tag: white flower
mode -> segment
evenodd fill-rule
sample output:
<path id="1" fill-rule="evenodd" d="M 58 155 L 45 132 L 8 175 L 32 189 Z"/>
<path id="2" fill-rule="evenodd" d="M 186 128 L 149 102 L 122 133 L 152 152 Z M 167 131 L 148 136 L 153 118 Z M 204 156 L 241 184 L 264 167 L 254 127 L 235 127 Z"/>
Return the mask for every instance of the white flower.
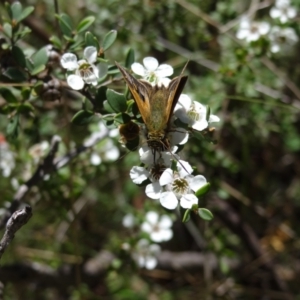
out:
<path id="1" fill-rule="evenodd" d="M 161 205 L 168 209 L 175 209 L 178 205 L 179 201 L 182 208 L 189 209 L 195 204 L 198 204 L 198 199 L 194 193 L 207 183 L 205 177 L 201 175 L 194 176 L 189 174 L 193 171 L 192 170 L 188 163 L 185 161 L 184 168 L 177 163 L 178 172 L 174 172 L 174 171 L 170 169 L 166 169 L 162 175 L 159 181 L 160 185 L 164 187 L 166 191 L 160 194 L 160 201 Z"/>
<path id="2" fill-rule="evenodd" d="M 0 133 L 0 170 L 2 170 L 2 176 L 5 177 L 9 177 L 12 171 L 15 167 L 15 162 L 14 153 L 9 149 L 9 145 L 5 140 L 4 135 L 3 137 Z"/>
<path id="3" fill-rule="evenodd" d="M 126 214 L 123 218 L 122 223 L 123 226 L 127 228 L 131 228 L 135 225 L 136 221 L 136 220 L 133 214 L 129 213 L 130 214 Z"/>
<path id="4" fill-rule="evenodd" d="M 175 115 L 184 123 L 186 123 L 196 130 L 201 131 L 208 127 L 209 123 L 215 122 L 219 122 L 220 118 L 214 115 L 210 115 L 208 122 L 206 119 L 207 111 L 207 107 L 198 102 L 194 101 L 192 101 L 188 95 L 182 94 L 179 99 L 177 104 L 175 108 Z"/>
<path id="5" fill-rule="evenodd" d="M 48 141 L 43 141 L 43 142 L 36 144 L 31 147 L 30 147 L 28 151 L 30 155 L 31 155 L 33 159 L 35 164 L 37 164 L 40 160 L 42 158 L 47 154 L 47 150 L 49 149 L 49 145 L 50 146 Z"/>
<path id="6" fill-rule="evenodd" d="M 170 217 L 166 215 L 162 215 L 159 219 L 159 215 L 154 211 L 151 211 L 146 214 L 146 220 L 141 226 L 141 230 L 149 234 L 150 235 L 150 239 L 155 242 L 161 242 L 170 240 L 173 236 L 173 233 L 171 229 L 172 225 L 172 221 Z"/>
<path id="7" fill-rule="evenodd" d="M 281 28 L 277 26 L 274 26 L 271 30 L 269 37 L 270 37 L 271 47 L 271 52 L 276 53 L 280 51 L 281 49 L 288 50 L 290 50 L 288 48 L 298 42 L 298 37 L 294 29 L 292 28 Z"/>
<path id="8" fill-rule="evenodd" d="M 171 80 L 167 77 L 172 75 L 173 73 L 173 69 L 170 65 L 166 64 L 159 65 L 159 64 L 156 58 L 152 57 L 144 57 L 143 62 L 144 66 L 139 63 L 133 63 L 131 66 L 132 71 L 138 75 L 142 76 L 145 80 L 149 81 L 152 85 L 156 85 L 156 84 L 160 85 L 162 84 L 166 86 L 166 88 Z"/>
<path id="9" fill-rule="evenodd" d="M 158 255 L 161 250 L 160 246 L 156 244 L 149 244 L 149 241 L 145 239 L 140 239 L 142 240 L 139 240 L 136 246 L 135 250 L 132 254 L 132 258 L 135 260 L 139 267 L 143 268 L 144 267 L 150 270 L 155 268 L 157 264 L 157 260 L 156 256 Z"/>
<path id="10" fill-rule="evenodd" d="M 266 34 L 268 33 L 270 29 L 270 25 L 266 22 L 262 22 L 250 21 L 249 17 L 243 16 L 241 19 L 239 30 L 237 31 L 236 35 L 238 39 L 244 39 L 248 42 L 250 42 L 258 40 L 261 36 Z"/>
<path id="11" fill-rule="evenodd" d="M 97 50 L 94 46 L 89 46 L 84 49 L 83 55 L 84 59 L 77 61 L 76 55 L 72 53 L 65 53 L 61 58 L 61 66 L 69 71 L 75 71 L 76 74 L 68 75 L 67 80 L 68 85 L 75 90 L 79 90 L 83 88 L 85 83 L 88 84 L 97 85 L 98 80 L 99 76 L 99 71 L 98 67 L 94 64 L 97 59 Z"/>
<path id="12" fill-rule="evenodd" d="M 285 23 L 290 19 L 292 19 L 296 17 L 297 13 L 297 11 L 295 7 L 290 6 L 290 1 L 288 0 L 276 0 L 275 5 L 275 6 L 271 8 L 270 12 L 270 16 L 274 19 L 278 17 L 281 23 Z"/>

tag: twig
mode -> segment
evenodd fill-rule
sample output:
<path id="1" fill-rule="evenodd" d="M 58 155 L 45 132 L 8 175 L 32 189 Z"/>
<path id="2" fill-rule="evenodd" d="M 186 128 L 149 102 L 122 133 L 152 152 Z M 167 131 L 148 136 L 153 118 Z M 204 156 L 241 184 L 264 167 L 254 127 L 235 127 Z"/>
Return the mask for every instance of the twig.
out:
<path id="1" fill-rule="evenodd" d="M 8 246 L 13 239 L 15 235 L 15 234 L 22 226 L 26 224 L 31 217 L 32 215 L 32 211 L 30 206 L 27 206 L 22 209 L 14 212 L 10 218 L 9 219 L 6 225 L 6 229 L 4 234 L 0 242 L 0 259 Z"/>

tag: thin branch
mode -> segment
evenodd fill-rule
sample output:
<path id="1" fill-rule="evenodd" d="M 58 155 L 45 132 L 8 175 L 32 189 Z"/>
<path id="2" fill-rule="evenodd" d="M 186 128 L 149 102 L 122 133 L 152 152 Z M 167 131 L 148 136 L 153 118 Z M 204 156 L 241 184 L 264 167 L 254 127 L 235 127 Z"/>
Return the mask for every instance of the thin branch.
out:
<path id="1" fill-rule="evenodd" d="M 14 212 L 10 218 L 9 219 L 6 225 L 6 229 L 4 234 L 0 242 L 0 259 L 8 246 L 13 239 L 15 235 L 15 234 L 22 226 L 26 224 L 31 217 L 32 215 L 32 211 L 30 206 L 27 206 L 22 209 Z"/>

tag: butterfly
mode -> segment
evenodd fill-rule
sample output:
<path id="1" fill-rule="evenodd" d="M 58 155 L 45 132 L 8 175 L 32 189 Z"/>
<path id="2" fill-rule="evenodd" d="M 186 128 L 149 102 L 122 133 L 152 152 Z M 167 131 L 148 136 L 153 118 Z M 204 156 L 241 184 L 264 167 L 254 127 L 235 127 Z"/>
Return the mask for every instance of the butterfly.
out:
<path id="1" fill-rule="evenodd" d="M 139 80 L 134 77 L 126 70 L 116 62 L 115 62 L 128 86 L 131 93 L 136 103 L 146 127 L 146 131 L 147 143 L 149 147 L 154 153 L 169 150 L 170 148 L 170 144 L 167 135 L 170 130 L 170 121 L 175 107 L 186 83 L 188 76 L 183 76 L 186 65 L 179 76 L 171 80 L 168 86 L 163 85 L 152 85 L 148 82 L 144 80 Z"/>

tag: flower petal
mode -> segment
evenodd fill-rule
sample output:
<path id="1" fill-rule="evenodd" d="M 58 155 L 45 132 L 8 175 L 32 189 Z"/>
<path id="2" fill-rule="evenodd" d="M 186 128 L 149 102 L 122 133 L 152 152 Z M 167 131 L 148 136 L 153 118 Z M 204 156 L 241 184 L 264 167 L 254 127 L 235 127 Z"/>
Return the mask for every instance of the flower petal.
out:
<path id="1" fill-rule="evenodd" d="M 161 64 L 163 65 L 159 65 L 157 69 L 156 68 L 155 72 L 158 77 L 168 77 L 172 75 L 174 71 L 173 70 L 172 66 L 171 66 L 167 64 Z"/>
<path id="2" fill-rule="evenodd" d="M 159 180 L 159 184 L 162 186 L 169 184 L 173 182 L 173 173 L 172 169 L 168 168 L 162 173 L 162 174 Z"/>
<path id="3" fill-rule="evenodd" d="M 162 206 L 168 209 L 175 209 L 178 205 L 178 200 L 174 193 L 172 192 L 162 192 L 160 198 L 160 202 Z"/>
<path id="4" fill-rule="evenodd" d="M 67 82 L 70 87 L 75 90 L 79 90 L 83 88 L 84 86 L 84 82 L 82 78 L 80 76 L 72 74 L 67 77 Z"/>
<path id="5" fill-rule="evenodd" d="M 135 184 L 140 184 L 148 178 L 149 174 L 149 172 L 144 168 L 139 166 L 135 166 L 131 168 L 130 173 L 130 177 Z"/>
<path id="6" fill-rule="evenodd" d="M 162 215 L 159 222 L 159 227 L 166 229 L 170 228 L 173 224 L 172 219 L 167 215 Z"/>
<path id="7" fill-rule="evenodd" d="M 201 175 L 198 175 L 194 177 L 190 180 L 189 181 L 189 185 L 191 189 L 195 192 L 197 191 L 203 186 L 207 183 L 207 181 L 205 177 Z"/>
<path id="8" fill-rule="evenodd" d="M 144 77 L 146 73 L 145 70 L 144 66 L 139 63 L 133 63 L 131 66 L 132 71 L 136 74 L 141 76 Z"/>
<path id="9" fill-rule="evenodd" d="M 159 182 L 153 182 L 155 183 L 148 184 L 146 187 L 145 192 L 148 197 L 155 200 L 160 198 L 161 192 L 161 185 L 160 187 Z"/>
<path id="10" fill-rule="evenodd" d="M 90 64 L 94 64 L 92 63 L 96 62 L 97 58 L 97 51 L 96 47 L 93 46 L 89 46 L 84 49 L 83 57 L 86 58 L 86 59 Z"/>
<path id="11" fill-rule="evenodd" d="M 152 57 L 146 57 L 143 59 L 143 63 L 145 67 L 148 71 L 155 71 L 158 67 L 159 64 L 156 58 Z"/>
<path id="12" fill-rule="evenodd" d="M 153 225 L 157 224 L 158 222 L 159 216 L 157 212 L 153 211 L 148 211 L 150 212 L 147 212 L 145 217 L 146 217 L 147 222 Z"/>
<path id="13" fill-rule="evenodd" d="M 209 120 L 208 122 L 211 123 L 215 122 L 219 122 L 220 120 L 220 118 L 218 116 L 214 115 L 210 115 Z"/>
<path id="14" fill-rule="evenodd" d="M 198 198 L 193 194 L 186 194 L 182 196 L 180 200 L 180 204 L 182 208 L 188 209 L 192 208 L 192 205 L 197 204 L 198 204 Z"/>
<path id="15" fill-rule="evenodd" d="M 91 164 L 96 166 L 101 164 L 101 160 L 102 162 L 101 157 L 96 153 L 94 151 L 91 155 L 90 160 Z"/>
<path id="16" fill-rule="evenodd" d="M 71 53 L 65 53 L 61 58 L 60 62 L 63 68 L 64 68 L 71 71 L 77 69 L 78 67 L 77 58 L 75 54 Z"/>
<path id="17" fill-rule="evenodd" d="M 188 111 L 191 106 L 193 101 L 191 99 L 188 95 L 184 94 L 181 94 L 179 98 L 178 103 L 183 106 L 185 110 Z"/>
<path id="18" fill-rule="evenodd" d="M 178 162 L 177 163 L 177 169 L 181 178 L 182 176 L 183 178 L 189 175 L 193 172 L 193 169 L 189 163 L 185 161 L 181 160 Z"/>

